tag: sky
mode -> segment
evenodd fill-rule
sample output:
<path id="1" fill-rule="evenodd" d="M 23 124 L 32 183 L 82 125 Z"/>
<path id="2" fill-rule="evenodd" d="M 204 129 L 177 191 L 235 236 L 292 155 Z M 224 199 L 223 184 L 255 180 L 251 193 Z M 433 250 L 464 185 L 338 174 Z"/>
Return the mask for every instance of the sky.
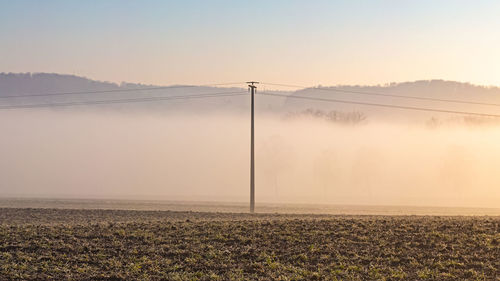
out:
<path id="1" fill-rule="evenodd" d="M 62 0 L 0 0 L 0 72 L 48 72 L 80 75 L 96 80 L 117 82 L 121 81 L 160 85 L 235 82 L 253 80 L 300 85 L 379 84 L 427 79 L 441 79 L 500 86 L 500 1 L 425 0 L 417 1 L 395 0 L 304 1 L 294 0 L 254 0 L 250 1 L 192 0 L 174 1 L 88 0 L 84 1 Z"/>

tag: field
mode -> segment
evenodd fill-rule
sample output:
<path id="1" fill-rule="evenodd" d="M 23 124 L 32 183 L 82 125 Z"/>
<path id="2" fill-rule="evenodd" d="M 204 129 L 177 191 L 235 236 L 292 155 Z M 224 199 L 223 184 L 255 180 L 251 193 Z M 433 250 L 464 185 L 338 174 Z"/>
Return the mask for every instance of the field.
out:
<path id="1" fill-rule="evenodd" d="M 246 214 L 158 211 L 96 210 L 0 208 L 0 280 L 217 280 L 500 280 L 500 217 L 369 216 Z"/>

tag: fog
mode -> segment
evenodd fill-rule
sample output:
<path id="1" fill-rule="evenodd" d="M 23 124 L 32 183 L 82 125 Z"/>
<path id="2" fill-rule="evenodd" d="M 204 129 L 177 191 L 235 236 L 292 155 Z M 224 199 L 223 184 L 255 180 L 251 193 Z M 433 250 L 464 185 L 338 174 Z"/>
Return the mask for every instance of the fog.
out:
<path id="1" fill-rule="evenodd" d="M 40 197 L 230 201 L 247 202 L 249 197 L 249 115 L 236 113 L 180 114 L 73 111 L 28 110 L 30 111 L 0 111 L 0 197 Z M 310 117 L 286 118 L 282 115 L 259 114 L 256 119 L 256 202 L 283 203 L 301 203 L 485 207 L 497 207 L 500 200 L 500 145 L 500 125 L 470 126 L 455 124 L 431 127 L 423 123 L 393 123 L 368 120 L 357 125 L 345 125 Z"/>

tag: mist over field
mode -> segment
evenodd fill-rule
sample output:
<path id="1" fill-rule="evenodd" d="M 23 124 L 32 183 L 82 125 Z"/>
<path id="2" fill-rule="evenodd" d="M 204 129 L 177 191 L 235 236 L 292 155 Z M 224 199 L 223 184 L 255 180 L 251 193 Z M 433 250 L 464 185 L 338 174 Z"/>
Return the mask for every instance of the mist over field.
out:
<path id="1" fill-rule="evenodd" d="M 0 280 L 393 280 L 500 280 L 500 51 L 500 1 L 362 1 L 258 1 L 122 1 L 0 0 L 0 259 Z"/>
<path id="2" fill-rule="evenodd" d="M 201 200 L 247 202 L 249 193 L 249 115 L 245 113 L 215 112 L 200 114 L 172 112 L 168 113 L 73 110 L 59 111 L 39 110 L 0 111 L 0 156 L 0 187 L 0 196 L 17 197 L 101 198 L 128 199 Z M 256 119 L 256 202 L 441 206 L 496 207 L 500 197 L 498 170 L 500 163 L 500 127 L 494 124 L 474 125 L 452 122 L 443 124 L 386 122 L 367 119 L 357 124 L 345 124 L 306 114 L 280 114 L 261 113 Z"/>

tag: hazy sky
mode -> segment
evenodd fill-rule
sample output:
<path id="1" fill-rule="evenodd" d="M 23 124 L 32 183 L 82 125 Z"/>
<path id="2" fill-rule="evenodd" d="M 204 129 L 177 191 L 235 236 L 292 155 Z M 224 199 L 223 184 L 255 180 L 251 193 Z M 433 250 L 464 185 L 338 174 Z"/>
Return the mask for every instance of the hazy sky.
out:
<path id="1" fill-rule="evenodd" d="M 100 80 L 138 82 L 156 84 L 227 82 L 253 80 L 307 85 L 358 84 L 370 84 L 434 78 L 463 81 L 488 85 L 500 85 L 500 1 L 421 0 L 417 1 L 353 1 L 318 1 L 268 0 L 228 1 L 208 0 L 158 1 L 94 0 L 77 1 L 0 0 L 0 72 L 52 72 L 77 74 Z"/>

